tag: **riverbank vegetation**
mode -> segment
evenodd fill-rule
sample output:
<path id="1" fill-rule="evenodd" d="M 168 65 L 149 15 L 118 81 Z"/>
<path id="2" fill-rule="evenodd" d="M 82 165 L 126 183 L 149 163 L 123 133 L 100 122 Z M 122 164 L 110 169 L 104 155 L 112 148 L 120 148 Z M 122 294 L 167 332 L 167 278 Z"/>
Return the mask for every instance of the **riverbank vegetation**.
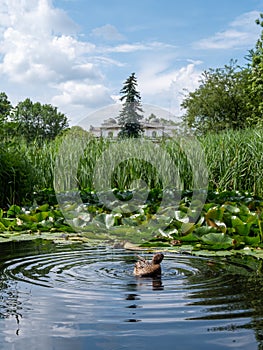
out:
<path id="1" fill-rule="evenodd" d="M 79 127 L 68 128 L 68 119 L 53 106 L 34 103 L 28 98 L 13 108 L 5 93 L 0 93 L 0 124 L 1 128 L 0 161 L 0 241 L 41 237 L 52 237 L 54 233 L 65 240 L 76 239 L 75 230 L 79 239 L 99 238 L 128 240 L 145 245 L 159 245 L 179 247 L 190 244 L 193 249 L 227 250 L 232 249 L 242 249 L 246 247 L 263 248 L 263 124 L 262 91 L 263 33 L 250 54 L 247 67 L 238 67 L 235 61 L 221 69 L 211 70 L 203 74 L 199 88 L 187 95 L 182 104 L 185 109 L 184 124 L 191 128 L 190 134 L 182 128 L 170 138 L 159 138 L 155 144 L 161 151 L 159 160 L 173 164 L 173 174 L 179 178 L 174 188 L 166 187 L 172 172 L 158 170 L 150 160 L 138 157 L 129 157 L 116 163 L 114 170 L 107 175 L 105 171 L 98 177 L 102 180 L 105 173 L 109 178 L 109 189 L 114 202 L 115 198 L 121 202 L 117 207 L 109 202 L 107 206 L 101 199 L 104 194 L 98 193 L 94 177 L 102 160 L 101 156 L 110 149 L 107 155 L 109 164 L 115 163 L 117 155 L 112 146 L 120 144 L 125 138 L 126 146 L 135 151 L 137 142 L 145 147 L 143 155 L 152 152 L 153 142 L 146 143 L 140 128 L 141 108 L 140 95 L 135 88 L 137 83 L 134 73 L 124 84 L 124 107 L 120 116 L 122 131 L 120 137 L 115 140 L 95 137 Z M 194 144 L 186 143 L 194 149 L 188 155 L 181 146 L 180 139 L 191 140 L 191 133 L 202 151 L 201 160 L 193 163 L 189 157 L 195 153 Z M 208 180 L 202 188 L 195 188 L 194 176 L 205 177 L 207 172 Z M 140 200 L 133 210 L 127 210 L 128 201 L 134 198 Z M 162 201 L 168 196 L 170 203 L 163 208 Z M 197 189 L 200 194 L 200 198 L 194 194 Z M 71 202 L 75 197 L 82 201 Z M 258 24 L 263 26 L 263 22 L 259 19 Z M 60 199 L 67 205 L 61 206 Z"/>
<path id="2" fill-rule="evenodd" d="M 63 137 L 58 137 L 53 141 L 40 144 L 36 142 L 31 144 L 10 142 L 1 150 L 7 161 L 13 161 L 12 172 L 5 172 L 6 166 L 1 168 L 1 181 L 6 183 L 2 188 L 8 189 L 6 199 L 2 204 L 0 219 L 1 240 L 14 239 L 18 236 L 30 239 L 34 234 L 38 237 L 44 237 L 44 231 L 50 234 L 61 232 L 62 237 L 69 237 L 74 231 L 81 232 L 82 238 L 125 239 L 136 243 L 180 246 L 190 244 L 197 249 L 240 249 L 246 246 L 263 247 L 263 131 L 252 129 L 226 131 L 216 134 L 208 134 L 197 137 L 203 149 L 208 176 L 208 191 L 205 203 L 201 203 L 200 215 L 194 219 L 196 208 L 190 207 L 193 196 L 192 187 L 191 166 L 180 149 L 176 138 L 160 140 L 159 147 L 172 157 L 182 176 L 181 188 L 169 192 L 170 199 L 169 206 L 160 209 L 161 204 L 169 189 L 162 188 L 158 172 L 152 168 L 151 164 L 132 159 L 127 163 L 120 163 L 111 176 L 112 192 L 114 197 L 122 201 L 122 205 L 115 210 L 101 202 L 95 191 L 93 173 L 102 153 L 113 143 L 107 139 L 97 139 L 79 128 L 74 128 L 67 134 L 84 137 L 86 147 L 80 160 L 78 170 L 78 188 L 70 189 L 79 193 L 83 204 L 71 203 L 66 214 L 67 219 L 71 214 L 71 220 L 65 219 L 65 212 L 59 207 L 53 185 L 57 154 L 61 146 Z M 134 195 L 140 202 L 131 213 L 125 212 L 125 208 Z M 138 179 L 144 181 L 147 186 L 144 190 L 128 186 Z M 66 204 L 68 193 L 65 187 L 64 195 Z M 70 163 L 70 154 L 62 153 L 63 157 L 69 157 Z M 65 170 L 65 180 L 67 184 L 67 174 Z M 74 153 L 71 144 L 70 149 Z"/>

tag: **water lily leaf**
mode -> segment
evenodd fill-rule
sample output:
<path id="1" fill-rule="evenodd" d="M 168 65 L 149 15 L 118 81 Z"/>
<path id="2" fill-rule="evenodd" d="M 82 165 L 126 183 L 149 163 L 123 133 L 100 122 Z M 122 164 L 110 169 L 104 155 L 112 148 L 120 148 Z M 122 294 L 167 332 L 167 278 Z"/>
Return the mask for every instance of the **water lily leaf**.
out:
<path id="1" fill-rule="evenodd" d="M 236 206 L 228 204 L 223 204 L 222 207 L 226 209 L 225 210 L 231 213 L 236 214 L 240 212 L 240 209 Z"/>
<path id="2" fill-rule="evenodd" d="M 247 236 L 243 237 L 244 241 L 247 245 L 254 246 L 258 246 L 258 244 L 259 244 L 261 240 L 260 241 L 260 236 L 258 235 L 255 237 L 251 237 Z"/>
<path id="3" fill-rule="evenodd" d="M 194 230 L 195 224 L 193 223 L 189 223 L 189 222 L 187 223 L 183 223 L 181 227 L 181 231 L 183 235 L 185 235 L 189 233 Z"/>
<path id="4" fill-rule="evenodd" d="M 180 241 L 185 242 L 198 242 L 200 240 L 199 237 L 192 232 L 190 232 L 190 233 L 184 236 L 180 237 Z"/>
<path id="5" fill-rule="evenodd" d="M 47 212 L 49 209 L 49 204 L 44 204 L 40 206 L 37 208 L 37 211 L 43 212 Z"/>
<path id="6" fill-rule="evenodd" d="M 38 223 L 44 220 L 46 220 L 49 215 L 49 212 L 40 212 L 31 216 L 31 220 Z"/>
<path id="7" fill-rule="evenodd" d="M 138 226 L 138 225 L 137 221 L 132 219 L 128 217 L 127 218 L 123 218 L 122 221 L 122 222 L 124 225 L 133 226 Z"/>
<path id="8" fill-rule="evenodd" d="M 235 229 L 238 234 L 243 235 L 247 235 L 249 232 L 249 228 L 240 218 L 236 216 L 232 216 L 231 219 L 232 223 L 232 227 Z"/>
<path id="9" fill-rule="evenodd" d="M 17 205 L 11 205 L 8 211 L 7 212 L 7 217 L 14 217 L 20 213 L 21 211 L 21 207 Z"/>
<path id="10" fill-rule="evenodd" d="M 32 215 L 26 214 L 19 214 L 19 215 L 18 217 L 23 221 L 27 223 L 29 223 L 35 220 L 32 220 Z"/>
<path id="11" fill-rule="evenodd" d="M 206 212 L 210 209 L 214 207 L 215 207 L 216 204 L 214 203 L 205 203 L 203 207 L 203 208 L 205 211 Z"/>
<path id="12" fill-rule="evenodd" d="M 211 232 L 215 232 L 216 231 L 213 227 L 207 226 L 201 226 L 203 227 L 198 227 L 194 229 L 194 234 L 199 237 L 200 237 Z"/>
<path id="13" fill-rule="evenodd" d="M 216 207 L 210 208 L 206 214 L 205 213 L 206 221 L 212 220 L 213 221 L 217 220 L 218 221 L 222 221 L 223 219 L 224 212 L 225 210 L 223 206 L 221 207 Z"/>
<path id="14" fill-rule="evenodd" d="M 226 249 L 232 246 L 233 244 L 233 239 L 227 235 L 226 235 L 223 233 L 209 233 L 209 234 L 202 236 L 201 239 L 203 242 L 212 246 L 212 249 Z"/>

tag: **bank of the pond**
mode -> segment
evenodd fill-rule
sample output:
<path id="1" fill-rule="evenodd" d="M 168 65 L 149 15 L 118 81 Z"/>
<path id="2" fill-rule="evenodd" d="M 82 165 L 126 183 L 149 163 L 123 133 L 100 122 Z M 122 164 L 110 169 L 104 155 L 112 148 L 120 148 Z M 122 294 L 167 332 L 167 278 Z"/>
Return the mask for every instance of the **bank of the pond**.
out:
<path id="1" fill-rule="evenodd" d="M 0 242 L 31 240 L 35 239 L 50 240 L 60 243 L 69 244 L 73 242 L 85 243 L 95 240 L 107 242 L 113 245 L 117 242 L 130 242 L 132 249 L 144 248 L 149 249 L 156 247 L 160 249 L 170 249 L 181 252 L 212 254 L 224 255 L 236 253 L 249 254 L 262 258 L 263 240 L 263 199 L 255 197 L 248 193 L 242 193 L 235 191 L 218 193 L 211 191 L 207 194 L 206 202 L 192 206 L 193 194 L 189 192 L 184 194 L 177 205 L 160 208 L 160 202 L 157 194 L 144 205 L 138 205 L 133 212 L 125 210 L 131 191 L 121 193 L 123 204 L 116 209 L 110 210 L 98 202 L 90 195 L 85 204 L 65 203 L 62 211 L 58 205 L 40 204 L 27 209 L 13 204 L 7 211 L 0 210 Z M 198 205 L 202 207 L 196 218 Z"/>

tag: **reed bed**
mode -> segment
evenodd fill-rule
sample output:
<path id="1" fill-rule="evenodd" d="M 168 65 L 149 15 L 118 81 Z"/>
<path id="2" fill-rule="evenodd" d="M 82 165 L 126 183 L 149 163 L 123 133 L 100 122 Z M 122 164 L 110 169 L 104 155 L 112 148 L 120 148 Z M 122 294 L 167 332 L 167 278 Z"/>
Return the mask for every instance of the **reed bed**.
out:
<path id="1" fill-rule="evenodd" d="M 210 187 L 219 191 L 228 190 L 248 191 L 256 195 L 263 196 L 263 129 L 247 129 L 245 130 L 235 131 L 231 130 L 217 134 L 209 134 L 199 139 L 202 145 L 206 156 L 206 160 L 209 171 Z"/>
<path id="2" fill-rule="evenodd" d="M 53 141 L 42 144 L 33 143 L 29 146 L 22 142 L 16 145 L 17 152 L 23 153 L 24 157 L 32 167 L 32 179 L 34 191 L 39 191 L 45 188 L 52 188 L 56 184 L 56 190 L 63 191 L 78 189 L 103 190 L 107 187 L 123 189 L 144 185 L 150 188 L 161 188 L 174 186 L 182 190 L 192 190 L 196 180 L 200 188 L 206 184 L 205 178 L 208 176 L 209 189 L 218 191 L 229 190 L 247 191 L 259 196 L 263 197 L 263 130 L 248 130 L 222 132 L 218 134 L 208 134 L 199 138 L 192 143 L 190 137 L 184 138 L 164 139 L 155 144 L 144 139 L 139 141 L 128 140 L 121 144 L 118 140 L 96 139 L 87 133 L 77 134 L 68 134 Z M 125 154 L 127 148 L 130 152 Z M 197 143 L 200 147 L 199 152 L 198 150 Z"/>

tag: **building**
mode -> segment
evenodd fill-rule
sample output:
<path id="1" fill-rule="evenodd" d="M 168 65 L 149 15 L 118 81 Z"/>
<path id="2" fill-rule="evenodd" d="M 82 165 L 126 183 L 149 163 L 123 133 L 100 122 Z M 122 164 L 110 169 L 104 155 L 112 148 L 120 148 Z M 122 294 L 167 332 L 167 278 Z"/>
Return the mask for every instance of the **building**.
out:
<path id="1" fill-rule="evenodd" d="M 178 128 L 177 124 L 169 123 L 167 120 L 167 123 L 163 123 L 157 118 L 152 118 L 147 120 L 143 120 L 141 123 L 144 130 L 144 136 L 151 138 L 168 137 L 172 137 L 175 133 Z M 98 127 L 90 126 L 90 131 L 94 136 L 99 137 L 103 137 L 116 138 L 121 129 L 121 127 L 114 118 L 108 118 Z"/>

